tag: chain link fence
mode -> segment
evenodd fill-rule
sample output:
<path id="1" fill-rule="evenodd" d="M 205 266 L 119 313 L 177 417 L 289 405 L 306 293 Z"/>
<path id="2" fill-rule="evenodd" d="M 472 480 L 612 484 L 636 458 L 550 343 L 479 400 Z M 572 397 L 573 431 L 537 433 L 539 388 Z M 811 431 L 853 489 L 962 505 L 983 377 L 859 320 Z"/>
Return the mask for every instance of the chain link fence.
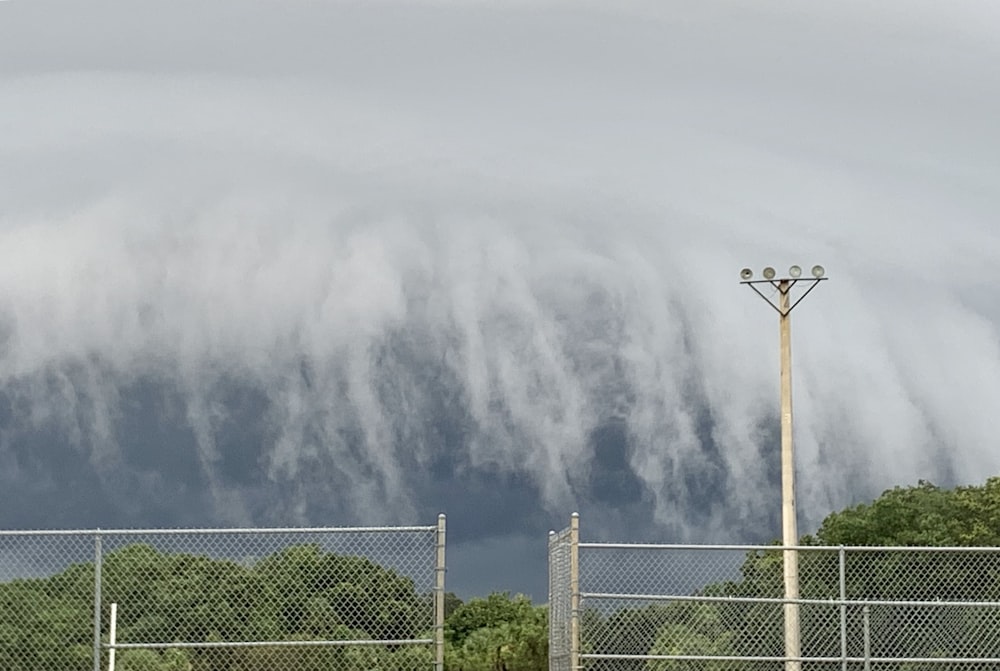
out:
<path id="1" fill-rule="evenodd" d="M 798 547 L 801 655 L 796 661 L 785 658 L 783 548 L 776 546 L 718 546 L 577 543 L 554 547 L 550 540 L 550 575 L 562 576 L 576 554 L 578 606 L 569 616 L 577 621 L 578 635 L 571 626 L 551 630 L 552 669 L 583 668 L 605 671 L 771 671 L 798 666 L 806 670 L 877 670 L 920 671 L 1000 669 L 1000 548 L 862 547 Z M 554 659 L 566 649 L 565 657 L 578 661 L 567 667 Z M 567 590 L 574 577 L 558 580 L 553 589 Z M 573 593 L 550 596 L 550 600 L 572 601 Z"/>
<path id="2" fill-rule="evenodd" d="M 43 531 L 0 531 L 0 669 L 7 671 L 245 671 L 362 669 L 407 670 L 443 668 L 444 562 L 445 521 L 443 515 L 434 526 L 360 528 Z"/>

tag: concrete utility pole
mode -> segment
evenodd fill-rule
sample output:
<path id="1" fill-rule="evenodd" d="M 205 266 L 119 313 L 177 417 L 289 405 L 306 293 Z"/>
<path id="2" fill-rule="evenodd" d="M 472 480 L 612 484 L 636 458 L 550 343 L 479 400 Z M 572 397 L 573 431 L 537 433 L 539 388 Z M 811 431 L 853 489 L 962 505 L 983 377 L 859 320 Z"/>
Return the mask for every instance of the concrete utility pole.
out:
<path id="1" fill-rule="evenodd" d="M 776 271 L 771 266 L 762 270 L 763 280 L 753 280 L 753 270 L 745 267 L 740 273 L 741 283 L 750 287 L 778 312 L 780 331 L 780 394 L 781 440 L 782 514 L 783 567 L 785 596 L 784 613 L 786 671 L 801 671 L 801 643 L 800 638 L 798 552 L 794 549 L 798 542 L 797 517 L 795 503 L 791 376 L 792 374 L 790 313 L 825 277 L 825 269 L 817 264 L 811 270 L 812 278 L 802 278 L 802 268 L 792 265 L 786 278 L 776 278 Z M 791 299 L 791 290 L 800 281 L 811 283 L 793 303 Z M 777 304 L 772 296 L 765 295 L 758 287 L 765 283 L 777 290 Z"/>

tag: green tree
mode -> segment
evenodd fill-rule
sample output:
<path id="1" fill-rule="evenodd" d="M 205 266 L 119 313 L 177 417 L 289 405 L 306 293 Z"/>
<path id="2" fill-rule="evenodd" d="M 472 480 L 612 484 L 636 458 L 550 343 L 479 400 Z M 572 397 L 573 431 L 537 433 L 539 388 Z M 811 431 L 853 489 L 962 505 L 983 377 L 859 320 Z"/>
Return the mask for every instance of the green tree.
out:
<path id="1" fill-rule="evenodd" d="M 963 486 L 948 490 L 922 480 L 916 486 L 891 488 L 870 504 L 861 504 L 827 516 L 817 533 L 816 541 L 822 544 L 956 547 L 1000 545 L 1000 478 L 989 478 L 983 485 Z M 849 553 L 846 568 L 847 589 L 850 596 L 889 600 L 958 601 L 1000 600 L 1000 555 L 961 552 L 919 553 L 889 550 Z M 920 609 L 872 609 L 872 626 L 884 632 L 874 643 L 873 654 L 892 656 L 921 652 L 928 657 L 958 654 L 992 656 L 990 642 L 1000 636 L 994 615 L 986 610 L 924 607 Z M 935 636 L 915 636 L 914 632 L 935 632 Z M 980 632 L 970 638 L 968 632 Z"/>
<path id="2" fill-rule="evenodd" d="M 449 644 L 446 667 L 452 671 L 543 671 L 548 668 L 547 609 L 533 604 L 525 595 L 511 596 L 507 593 L 494 593 L 484 598 L 473 599 L 457 608 L 446 621 L 446 637 Z"/>
<path id="3" fill-rule="evenodd" d="M 280 629 L 287 634 L 323 635 L 329 627 L 339 625 L 365 632 L 374 637 L 389 639 L 407 639 L 415 637 L 417 632 L 430 626 L 429 610 L 415 592 L 413 581 L 364 558 L 324 553 L 317 545 L 293 547 L 266 559 L 255 568 L 255 577 L 272 591 Z"/>
<path id="4" fill-rule="evenodd" d="M 607 652 L 626 655 L 643 655 L 648 654 L 661 630 L 677 620 L 678 616 L 677 610 L 668 606 L 657 604 L 651 604 L 640 607 L 624 608 L 606 615 L 594 609 L 585 609 L 582 618 L 582 631 L 587 634 L 581 642 L 585 652 Z M 614 671 L 618 669 L 635 669 L 635 663 L 603 659 L 592 662 L 593 668 L 597 671 Z"/>
<path id="5" fill-rule="evenodd" d="M 982 485 L 943 489 L 923 480 L 914 486 L 890 489 L 872 502 L 853 506 L 828 516 L 814 535 L 801 538 L 800 546 L 1000 546 L 1000 478 L 991 478 Z M 845 556 L 845 589 L 849 599 L 945 601 L 1000 600 L 1000 555 L 874 549 L 849 551 Z M 989 609 L 919 608 L 872 608 L 871 627 L 878 632 L 871 651 L 878 656 L 924 656 L 968 655 L 988 657 L 996 654 L 990 643 L 1000 638 L 1000 623 Z M 664 610 L 669 620 L 661 625 L 651 649 L 663 654 L 719 654 L 723 649 L 747 656 L 780 655 L 783 650 L 781 604 L 721 602 L 709 604 L 713 617 L 693 621 L 690 612 L 672 605 Z M 783 594 L 783 553 L 779 549 L 748 553 L 738 580 L 708 585 L 697 593 L 704 595 L 777 598 Z M 840 594 L 840 569 L 837 551 L 800 551 L 799 556 L 800 593 L 803 598 L 828 599 Z M 807 604 L 800 609 L 805 654 L 837 657 L 840 649 L 840 616 L 837 607 Z M 603 625 L 642 618 L 638 611 L 611 615 Z M 860 608 L 849 609 L 848 624 L 852 631 L 860 630 Z M 655 667 L 683 669 L 675 664 Z"/>
<path id="6" fill-rule="evenodd" d="M 509 592 L 494 592 L 484 598 L 476 598 L 457 607 L 445 621 L 445 637 L 454 644 L 459 645 L 473 632 L 482 629 L 496 627 L 504 623 L 513 622 L 526 616 L 532 607 L 530 600 L 524 595 L 511 596 Z"/>
<path id="7" fill-rule="evenodd" d="M 970 545 L 974 535 L 971 530 L 978 527 L 970 504 L 983 502 L 983 489 L 1000 489 L 1000 482 L 990 481 L 983 487 L 968 487 L 951 490 L 942 489 L 926 481 L 920 481 L 917 486 L 895 488 L 885 492 L 873 502 L 860 504 L 827 516 L 816 533 L 816 540 L 821 544 L 855 546 L 878 545 L 905 546 L 927 546 Z M 992 537 L 979 539 L 997 543 L 999 528 L 993 531 Z"/>
<path id="8" fill-rule="evenodd" d="M 427 598 L 416 594 L 412 580 L 367 559 L 325 552 L 317 546 L 295 546 L 250 565 L 195 555 L 162 553 L 148 545 L 136 544 L 105 555 L 103 563 L 103 594 L 105 603 L 118 602 L 118 640 L 133 643 L 162 643 L 211 641 L 292 641 L 430 638 L 431 612 Z M 93 564 L 78 564 L 47 578 L 0 583 L 0 670 L 13 671 L 44 669 L 82 671 L 91 667 Z M 148 649 L 122 650 L 119 654 L 119 668 L 129 671 L 268 671 L 275 668 L 319 669 L 350 668 L 345 647 L 297 646 L 280 648 L 212 648 L 156 651 Z M 414 653 L 410 649 L 369 646 L 377 655 L 379 668 L 390 670 L 408 668 L 430 652 Z M 109 616 L 105 610 L 102 630 L 109 631 Z"/>
<path id="9" fill-rule="evenodd" d="M 463 605 L 463 601 L 458 596 L 451 592 L 446 592 L 444 602 L 444 614 L 445 618 L 449 618 L 457 608 Z"/>
<path id="10" fill-rule="evenodd" d="M 673 604 L 669 607 L 675 620 L 661 629 L 649 651 L 650 655 L 685 655 L 718 656 L 733 655 L 736 633 L 727 627 L 716 603 L 685 601 Z M 732 663 L 727 661 L 653 660 L 646 666 L 653 671 L 721 671 L 732 668 Z"/>
<path id="11" fill-rule="evenodd" d="M 89 622 L 87 590 L 75 591 L 84 571 L 79 567 L 72 567 L 52 578 L 13 581 L 0 586 L 0 668 L 11 671 L 52 668 L 59 669 L 77 669 L 89 659 L 92 631 L 86 626 Z"/>

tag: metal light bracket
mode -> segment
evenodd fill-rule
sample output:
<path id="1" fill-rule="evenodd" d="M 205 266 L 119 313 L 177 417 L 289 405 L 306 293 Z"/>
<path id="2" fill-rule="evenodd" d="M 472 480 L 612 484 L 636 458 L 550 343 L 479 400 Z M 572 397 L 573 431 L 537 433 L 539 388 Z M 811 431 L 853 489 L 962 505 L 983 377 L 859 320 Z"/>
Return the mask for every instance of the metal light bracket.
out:
<path id="1" fill-rule="evenodd" d="M 819 283 L 828 279 L 824 276 L 819 278 L 795 278 L 748 280 L 742 281 L 739 283 L 750 286 L 762 299 L 782 316 L 787 316 Z M 756 285 L 761 284 L 769 284 L 782 295 L 790 293 L 793 287 L 800 282 L 806 282 L 810 283 L 809 287 L 788 307 L 787 311 L 783 311 L 772 299 L 764 295 Z"/>

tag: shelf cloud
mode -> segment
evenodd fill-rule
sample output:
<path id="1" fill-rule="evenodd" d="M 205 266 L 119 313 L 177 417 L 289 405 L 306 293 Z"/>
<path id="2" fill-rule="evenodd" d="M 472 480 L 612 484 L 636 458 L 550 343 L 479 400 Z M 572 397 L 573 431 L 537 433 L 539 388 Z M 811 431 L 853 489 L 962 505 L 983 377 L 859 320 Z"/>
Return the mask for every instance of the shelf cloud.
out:
<path id="1" fill-rule="evenodd" d="M 423 3 L 42 1 L 0 6 L 0 477 L 2 526 L 409 523 L 447 512 L 461 558 L 491 557 L 489 576 L 458 568 L 462 589 L 505 588 L 542 593 L 544 532 L 580 509 L 591 538 L 762 541 L 777 536 L 777 321 L 773 311 L 738 283 L 739 268 L 823 264 L 831 277 L 796 308 L 793 323 L 799 506 L 804 531 L 830 511 L 921 478 L 943 483 L 978 482 L 1000 468 L 993 418 L 1000 396 L 1000 234 L 998 46 L 987 29 L 999 18 L 992 2 L 843 4 L 819 9 L 762 3 Z"/>

